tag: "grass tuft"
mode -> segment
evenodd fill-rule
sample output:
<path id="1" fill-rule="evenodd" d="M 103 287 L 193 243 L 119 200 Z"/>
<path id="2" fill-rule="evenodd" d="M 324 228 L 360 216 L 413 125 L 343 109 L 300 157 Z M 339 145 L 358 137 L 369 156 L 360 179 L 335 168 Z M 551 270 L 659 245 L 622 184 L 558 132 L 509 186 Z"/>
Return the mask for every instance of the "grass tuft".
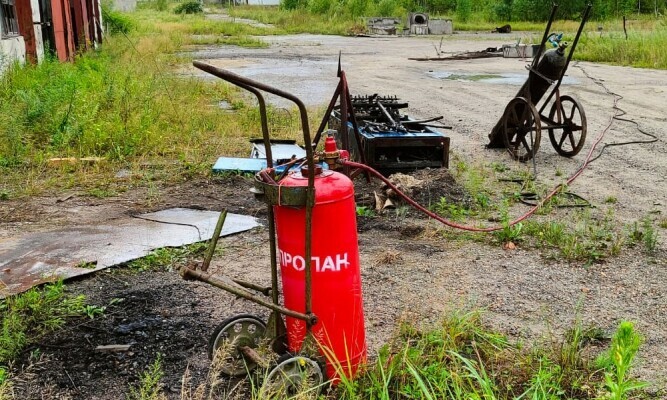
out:
<path id="1" fill-rule="evenodd" d="M 44 335 L 57 329 L 65 323 L 66 318 L 78 316 L 84 314 L 84 296 L 71 296 L 66 293 L 62 282 L 52 283 L 40 288 L 33 288 L 21 294 L 0 300 L 0 365 L 9 363 L 16 357 L 23 348 L 35 342 Z"/>
<path id="2" fill-rule="evenodd" d="M 163 393 L 161 380 L 164 374 L 162 367 L 162 357 L 159 353 L 154 361 L 141 375 L 138 383 L 135 387 L 131 387 L 127 400 L 167 400 L 167 396 Z"/>

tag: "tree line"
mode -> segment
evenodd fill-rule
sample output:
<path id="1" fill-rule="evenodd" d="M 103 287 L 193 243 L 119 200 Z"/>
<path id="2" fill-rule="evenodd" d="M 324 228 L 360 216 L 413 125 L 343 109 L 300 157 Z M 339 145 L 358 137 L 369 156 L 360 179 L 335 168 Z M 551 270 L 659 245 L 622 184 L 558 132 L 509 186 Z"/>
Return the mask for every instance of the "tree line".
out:
<path id="1" fill-rule="evenodd" d="M 390 16 L 400 10 L 407 11 L 414 11 L 445 15 L 456 15 L 459 20 L 467 20 L 473 15 L 479 16 L 486 20 L 493 21 L 543 21 L 548 19 L 551 9 L 552 1 L 548 0 L 282 0 L 282 7 L 288 9 L 304 8 L 316 13 L 322 14 L 331 13 L 335 14 L 348 13 L 359 17 L 363 12 L 373 10 Z M 558 19 L 579 19 L 587 3 L 593 4 L 592 19 L 602 20 L 636 14 L 647 14 L 664 15 L 667 8 L 667 0 L 556 0 L 559 5 Z"/>

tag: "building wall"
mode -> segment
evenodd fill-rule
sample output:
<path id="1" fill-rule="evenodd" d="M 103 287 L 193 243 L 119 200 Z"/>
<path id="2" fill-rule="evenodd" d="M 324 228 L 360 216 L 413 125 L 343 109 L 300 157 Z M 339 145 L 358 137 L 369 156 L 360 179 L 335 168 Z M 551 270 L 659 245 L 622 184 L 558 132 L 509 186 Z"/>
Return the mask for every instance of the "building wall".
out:
<path id="1" fill-rule="evenodd" d="M 247 4 L 250 5 L 260 5 L 269 6 L 280 5 L 280 0 L 247 0 Z"/>
<path id="2" fill-rule="evenodd" d="M 0 74 L 4 73 L 5 70 L 15 62 L 24 65 L 26 60 L 26 50 L 25 43 L 22 36 L 16 36 L 14 37 L 0 39 Z"/>
<path id="3" fill-rule="evenodd" d="M 31 0 L 32 16 L 33 26 L 35 38 L 36 46 L 36 52 L 37 62 L 42 62 L 44 58 L 44 46 L 42 34 L 41 22 L 41 18 L 39 10 L 39 0 Z"/>
<path id="4" fill-rule="evenodd" d="M 113 6 L 114 10 L 118 11 L 127 12 L 133 11 L 136 9 L 137 1 L 138 0 L 113 0 Z"/>

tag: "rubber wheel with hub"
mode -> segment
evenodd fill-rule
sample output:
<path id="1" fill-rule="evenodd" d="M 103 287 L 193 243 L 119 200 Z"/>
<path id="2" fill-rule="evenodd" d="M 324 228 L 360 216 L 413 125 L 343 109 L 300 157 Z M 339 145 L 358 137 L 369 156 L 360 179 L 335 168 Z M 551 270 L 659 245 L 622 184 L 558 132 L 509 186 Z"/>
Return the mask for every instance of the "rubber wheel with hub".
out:
<path id="1" fill-rule="evenodd" d="M 266 325 L 260 318 L 250 314 L 241 314 L 226 319 L 218 325 L 209 339 L 208 348 L 209 359 L 213 360 L 216 355 L 224 358 L 218 365 L 221 373 L 227 376 L 235 377 L 244 375 L 253 370 L 256 366 L 255 362 L 245 357 L 241 349 L 246 346 L 252 348 L 257 348 L 265 337 Z"/>
<path id="2" fill-rule="evenodd" d="M 310 399 L 317 399 L 325 383 L 325 374 L 321 365 L 315 360 L 306 356 L 286 354 L 280 357 L 277 361 L 274 367 L 269 370 L 262 384 L 260 391 L 260 398 L 265 399 L 285 399 L 289 398 Z"/>

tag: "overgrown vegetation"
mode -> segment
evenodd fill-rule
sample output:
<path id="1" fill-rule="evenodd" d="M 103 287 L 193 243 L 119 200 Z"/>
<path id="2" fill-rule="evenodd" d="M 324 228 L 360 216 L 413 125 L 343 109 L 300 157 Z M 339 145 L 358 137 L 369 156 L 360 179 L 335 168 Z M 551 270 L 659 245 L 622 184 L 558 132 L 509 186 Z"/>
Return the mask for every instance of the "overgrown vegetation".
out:
<path id="1" fill-rule="evenodd" d="M 565 399 L 627 399 L 629 395 L 647 385 L 630 377 L 630 370 L 642 341 L 631 322 L 621 322 L 607 350 L 608 337 L 598 328 L 585 326 L 577 318 L 558 340 L 553 334 L 529 346 L 522 343 L 513 343 L 505 336 L 488 328 L 482 321 L 481 311 L 452 312 L 436 327 L 418 327 L 413 323 L 403 323 L 392 339 L 380 349 L 379 354 L 351 380 L 342 375 L 339 384 L 318 398 L 331 399 L 454 399 L 495 399 L 499 400 L 520 399 L 552 400 Z M 259 389 L 266 372 L 261 367 L 252 376 L 232 385 L 221 385 L 219 373 L 223 356 L 217 354 L 205 381 L 193 389 L 188 369 L 184 374 L 181 398 L 199 400 L 218 395 L 227 398 L 247 398 L 266 400 Z M 132 388 L 130 399 L 162 400 L 160 377 L 163 375 L 159 358 L 142 374 L 138 384 Z M 303 393 L 294 393 L 294 399 L 313 399 L 313 388 L 306 386 Z"/>
<path id="2" fill-rule="evenodd" d="M 24 293 L 0 300 L 0 323 L 1 327 L 0 336 L 0 365 L 7 365 L 25 347 L 37 341 L 40 337 L 57 329 L 63 325 L 68 317 L 81 316 L 85 310 L 85 299 L 83 295 L 73 296 L 66 293 L 62 281 L 51 284 L 47 284 L 42 288 L 33 288 Z M 5 376 L 6 372 L 0 372 L 0 377 Z"/>
<path id="3" fill-rule="evenodd" d="M 501 334 L 488 329 L 481 321 L 480 312 L 453 313 L 434 329 L 419 329 L 410 324 L 403 325 L 397 337 L 381 349 L 378 357 L 356 381 L 344 381 L 340 386 L 338 395 L 344 399 L 516 399 L 524 398 L 539 399 L 594 398 L 605 383 L 602 371 L 597 369 L 594 358 L 584 355 L 590 345 L 602 339 L 598 330 L 585 328 L 577 320 L 562 340 L 548 340 L 528 348 L 512 343 Z"/>
<path id="4" fill-rule="evenodd" d="M 532 0 L 490 0 L 475 2 L 468 0 L 449 0 L 426 2 L 416 2 L 412 0 L 348 0 L 344 1 L 322 0 L 284 0 L 280 9 L 265 7 L 240 7 L 229 10 L 232 15 L 254 19 L 275 25 L 285 32 L 294 33 L 301 32 L 339 34 L 359 33 L 365 29 L 363 17 L 374 16 L 392 16 L 405 19 L 408 12 L 425 11 L 454 19 L 455 30 L 488 31 L 510 22 L 514 31 L 542 31 L 550 10 L 547 4 Z M 624 65 L 663 69 L 667 69 L 667 23 L 664 16 L 667 5 L 663 2 L 654 2 L 650 7 L 642 6 L 636 1 L 617 2 L 598 0 L 593 3 L 593 18 L 587 25 L 575 55 L 575 59 Z M 554 30 L 566 33 L 565 40 L 571 41 L 578 27 L 578 20 L 586 2 L 578 1 L 560 2 L 559 19 L 554 24 Z M 628 36 L 626 40 L 621 16 L 628 16 L 627 28 Z"/>
<path id="5" fill-rule="evenodd" d="M 182 3 L 175 7 L 174 12 L 177 14 L 194 14 L 203 13 L 202 3 L 198 1 L 187 1 Z"/>
<path id="6" fill-rule="evenodd" d="M 9 374 L 5 368 L 0 365 L 0 400 L 12 400 L 14 397 L 13 391 L 12 384 L 11 380 L 9 378 Z"/>
<path id="7" fill-rule="evenodd" d="M 427 2 L 422 2 L 415 0 L 346 0 L 342 1 L 322 0 L 281 0 L 281 8 L 288 10 L 305 9 L 317 14 L 325 14 L 329 15 L 344 14 L 354 17 L 382 15 L 387 16 L 403 14 L 406 10 L 453 16 L 457 19 L 466 22 L 473 18 L 490 22 L 501 21 L 544 21 L 548 19 L 551 11 L 549 4 L 538 0 L 484 0 L 480 1 L 464 0 L 435 0 Z M 598 20 L 604 20 L 609 18 L 641 14 L 658 16 L 664 14 L 667 7 L 667 3 L 663 0 L 653 2 L 649 5 L 638 0 L 595 0 L 590 2 L 593 6 L 593 19 Z M 564 19 L 577 19 L 588 2 L 580 0 L 560 0 L 559 5 L 559 15 Z"/>
<path id="8" fill-rule="evenodd" d="M 199 168 L 221 154 L 235 155 L 246 152 L 248 138 L 257 136 L 260 115 L 253 104 L 246 104 L 240 93 L 230 86 L 173 73 L 188 63 L 188 59 L 174 54 L 189 43 L 216 42 L 254 46 L 261 42 L 248 35 L 264 33 L 262 29 L 225 21 L 209 21 L 200 16 L 177 16 L 168 12 L 160 13 L 153 10 L 140 10 L 133 14 L 122 14 L 133 26 L 127 36 L 121 34 L 107 38 L 101 50 L 80 55 L 74 63 L 61 63 L 56 60 L 47 60 L 39 65 L 13 69 L 0 78 L 0 170 L 6 178 L 1 189 L 3 199 L 35 194 L 46 189 L 65 189 L 75 186 L 92 188 L 90 195 L 105 197 L 137 184 L 168 181 L 182 177 L 208 173 L 209 168 Z M 272 133 L 277 137 L 294 134 L 297 125 L 280 110 L 271 109 Z M 107 161 L 91 165 L 84 163 L 54 167 L 47 162 L 52 157 L 99 157 Z M 129 169 L 130 180 L 113 179 L 114 169 Z M 215 106 L 222 100 L 233 105 L 236 112 L 223 112 Z"/>

